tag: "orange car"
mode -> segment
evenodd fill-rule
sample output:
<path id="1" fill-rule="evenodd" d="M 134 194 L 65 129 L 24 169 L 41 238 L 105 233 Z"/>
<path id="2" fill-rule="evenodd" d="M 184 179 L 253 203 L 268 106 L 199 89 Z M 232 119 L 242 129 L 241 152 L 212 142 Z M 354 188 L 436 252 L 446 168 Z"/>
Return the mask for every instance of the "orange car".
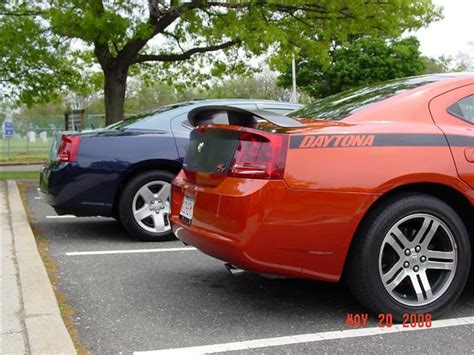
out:
<path id="1" fill-rule="evenodd" d="M 259 273 L 337 282 L 344 277 L 358 302 L 375 312 L 390 313 L 399 321 L 405 313 L 429 313 L 434 317 L 456 301 L 465 286 L 470 272 L 472 242 L 474 235 L 474 74 L 440 74 L 397 80 L 328 97 L 285 117 L 280 115 L 222 107 L 199 109 L 190 112 L 189 119 L 195 126 L 181 172 L 172 185 L 172 219 L 174 234 L 185 243 L 241 269 Z M 213 119 L 227 114 L 228 125 L 212 124 Z"/>

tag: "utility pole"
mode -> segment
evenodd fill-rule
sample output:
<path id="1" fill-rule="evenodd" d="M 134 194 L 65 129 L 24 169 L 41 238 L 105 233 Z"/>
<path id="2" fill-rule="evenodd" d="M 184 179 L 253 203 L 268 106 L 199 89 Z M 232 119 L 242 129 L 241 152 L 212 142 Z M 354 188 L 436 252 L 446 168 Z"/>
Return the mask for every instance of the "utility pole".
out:
<path id="1" fill-rule="evenodd" d="M 293 53 L 292 58 L 292 89 L 291 102 L 296 103 L 298 103 L 298 100 L 296 86 L 296 68 L 295 57 Z"/>

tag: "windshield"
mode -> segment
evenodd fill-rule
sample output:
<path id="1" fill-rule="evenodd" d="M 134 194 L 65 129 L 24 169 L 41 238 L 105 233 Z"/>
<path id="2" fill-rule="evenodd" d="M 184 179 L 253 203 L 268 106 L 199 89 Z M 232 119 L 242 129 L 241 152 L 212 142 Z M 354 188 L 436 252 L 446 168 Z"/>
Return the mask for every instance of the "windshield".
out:
<path id="1" fill-rule="evenodd" d="M 193 104 L 189 102 L 185 102 L 183 103 L 175 104 L 163 106 L 155 110 L 143 113 L 137 114 L 125 119 L 118 122 L 111 124 L 105 128 L 109 129 L 169 129 L 169 121 L 161 119 L 163 118 L 162 112 L 163 113 L 185 106 Z"/>
<path id="2" fill-rule="evenodd" d="M 361 88 L 353 89 L 349 90 L 317 100 L 313 103 L 299 110 L 293 112 L 287 115 L 295 119 L 314 118 L 329 120 L 340 120 L 370 105 L 388 98 L 407 90 L 416 88 L 446 78 L 442 76 L 431 75 L 418 77 L 393 80 Z"/>

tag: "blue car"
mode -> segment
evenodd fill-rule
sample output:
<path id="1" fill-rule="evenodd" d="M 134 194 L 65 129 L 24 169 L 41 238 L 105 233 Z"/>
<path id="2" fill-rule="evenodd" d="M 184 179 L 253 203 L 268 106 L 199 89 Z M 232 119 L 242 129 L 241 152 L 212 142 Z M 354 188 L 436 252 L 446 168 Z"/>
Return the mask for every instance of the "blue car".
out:
<path id="1" fill-rule="evenodd" d="M 52 145 L 49 162 L 41 168 L 39 192 L 42 199 L 52 206 L 59 215 L 68 214 L 79 216 L 98 216 L 113 217 L 121 222 L 130 234 L 143 241 L 161 241 L 173 238 L 172 232 L 168 216 L 170 212 L 169 200 L 171 183 L 181 168 L 192 127 L 187 120 L 187 115 L 190 110 L 201 106 L 227 105 L 252 110 L 265 110 L 284 114 L 302 107 L 302 105 L 268 100 L 239 100 L 203 100 L 186 102 L 165 106 L 151 112 L 135 116 L 99 130 L 79 132 L 64 132 Z M 228 123 L 226 112 L 214 119 L 216 123 Z"/>

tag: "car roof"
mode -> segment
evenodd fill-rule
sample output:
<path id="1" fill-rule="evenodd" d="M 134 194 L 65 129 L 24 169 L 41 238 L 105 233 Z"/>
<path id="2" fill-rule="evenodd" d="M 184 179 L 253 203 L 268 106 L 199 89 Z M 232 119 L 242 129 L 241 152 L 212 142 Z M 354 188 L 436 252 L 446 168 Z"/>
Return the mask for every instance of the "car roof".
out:
<path id="1" fill-rule="evenodd" d="M 202 106 L 213 106 L 217 105 L 230 106 L 234 105 L 238 106 L 247 105 L 257 105 L 279 107 L 294 107 L 294 109 L 300 108 L 304 106 L 302 104 L 272 100 L 262 99 L 200 99 L 195 100 L 186 101 L 174 104 L 178 107 L 175 108 L 185 108 L 186 111 L 192 108 Z M 163 108 L 168 106 L 163 106 L 159 108 Z"/>
<path id="2" fill-rule="evenodd" d="M 282 101 L 263 99 L 198 99 L 194 100 L 190 100 L 161 106 L 159 108 L 130 115 L 129 117 L 142 116 L 140 115 L 147 116 L 155 113 L 166 112 L 174 114 L 177 114 L 188 111 L 195 107 L 211 105 L 212 106 L 219 105 L 230 106 L 237 105 L 235 106 L 250 105 L 262 105 L 266 106 L 270 105 L 274 107 L 291 108 L 295 110 L 304 106 L 301 104 Z M 171 108 L 168 110 L 163 110 L 169 107 Z"/>
<path id="3" fill-rule="evenodd" d="M 205 99 L 201 100 L 186 101 L 162 106 L 154 110 L 145 111 L 140 113 L 130 115 L 123 120 L 108 127 L 109 128 L 116 128 L 123 124 L 124 126 L 133 125 L 137 122 L 142 120 L 152 120 L 159 116 L 162 119 L 171 119 L 187 112 L 195 108 L 205 106 L 231 106 L 245 109 L 260 110 L 278 110 L 293 111 L 303 107 L 302 104 L 263 99 Z"/>
<path id="4" fill-rule="evenodd" d="M 383 118 L 390 121 L 407 122 L 413 123 L 414 122 L 430 121 L 429 110 L 429 102 L 435 97 L 447 92 L 466 85 L 470 85 L 474 84 L 474 73 L 470 72 L 461 72 L 459 73 L 446 73 L 432 74 L 407 78 L 408 79 L 419 80 L 433 78 L 435 81 L 420 86 L 415 88 L 406 90 L 368 106 L 367 107 L 348 116 L 344 120 L 349 122 L 353 121 L 378 120 Z"/>
<path id="5" fill-rule="evenodd" d="M 239 104 L 243 104 L 247 103 L 251 104 L 255 103 L 272 104 L 295 105 L 301 105 L 297 103 L 286 102 L 274 100 L 264 99 L 235 99 L 225 98 L 223 99 L 197 99 L 189 101 L 185 101 L 184 103 L 189 103 L 198 105 L 199 104 L 215 104 L 222 105 L 234 103 Z"/>

